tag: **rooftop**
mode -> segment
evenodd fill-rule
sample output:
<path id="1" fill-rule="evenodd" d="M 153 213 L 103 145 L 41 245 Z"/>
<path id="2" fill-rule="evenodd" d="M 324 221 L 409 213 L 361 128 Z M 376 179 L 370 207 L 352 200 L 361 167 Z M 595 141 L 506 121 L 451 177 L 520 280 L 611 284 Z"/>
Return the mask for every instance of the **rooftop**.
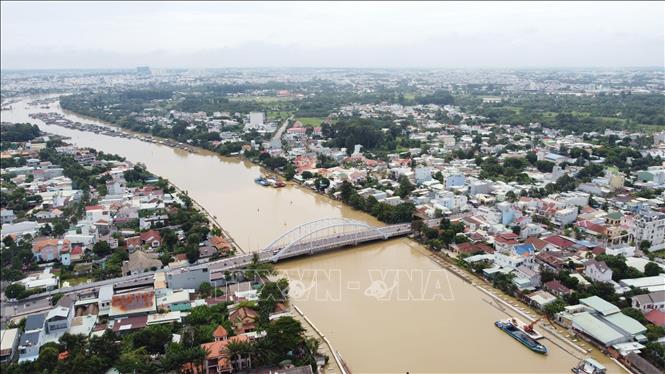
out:
<path id="1" fill-rule="evenodd" d="M 613 304 L 610 303 L 599 297 L 594 295 L 590 297 L 578 300 L 583 304 L 589 307 L 606 316 L 611 314 L 620 312 L 620 309 Z"/>
<path id="2" fill-rule="evenodd" d="M 110 316 L 152 312 L 156 310 L 155 295 L 154 291 L 141 291 L 118 295 L 112 296 Z"/>

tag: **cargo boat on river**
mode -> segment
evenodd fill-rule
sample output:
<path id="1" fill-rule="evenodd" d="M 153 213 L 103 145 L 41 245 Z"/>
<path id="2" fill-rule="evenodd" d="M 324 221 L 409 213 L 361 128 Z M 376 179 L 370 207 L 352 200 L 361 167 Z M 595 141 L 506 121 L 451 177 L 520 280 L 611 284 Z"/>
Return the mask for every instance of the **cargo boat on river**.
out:
<path id="1" fill-rule="evenodd" d="M 531 350 L 537 353 L 546 354 L 548 349 L 543 345 L 538 342 L 523 331 L 518 328 L 514 325 L 503 321 L 496 321 L 495 325 Z"/>

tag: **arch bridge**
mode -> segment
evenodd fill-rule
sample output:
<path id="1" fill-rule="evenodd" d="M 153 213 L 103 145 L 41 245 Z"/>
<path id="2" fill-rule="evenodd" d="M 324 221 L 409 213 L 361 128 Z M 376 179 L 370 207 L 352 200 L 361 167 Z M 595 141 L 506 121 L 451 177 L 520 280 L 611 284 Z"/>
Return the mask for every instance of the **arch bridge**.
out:
<path id="1" fill-rule="evenodd" d="M 271 259 L 274 263 L 285 258 L 314 253 L 345 246 L 354 245 L 370 241 L 390 238 L 409 234 L 411 230 L 410 224 L 402 224 L 379 227 L 372 226 L 364 222 L 343 218 L 326 218 L 302 224 L 286 232 L 266 246 L 264 251 L 272 253 Z"/>

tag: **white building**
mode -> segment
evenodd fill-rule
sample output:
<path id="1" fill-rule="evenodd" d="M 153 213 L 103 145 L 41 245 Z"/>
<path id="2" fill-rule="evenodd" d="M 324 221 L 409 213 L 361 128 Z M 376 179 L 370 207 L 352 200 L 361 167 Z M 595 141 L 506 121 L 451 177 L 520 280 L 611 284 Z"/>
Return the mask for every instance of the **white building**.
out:
<path id="1" fill-rule="evenodd" d="M 420 185 L 421 184 L 432 180 L 432 169 L 429 167 L 417 167 L 416 169 L 415 167 L 415 172 L 416 184 Z"/>
<path id="2" fill-rule="evenodd" d="M 554 215 L 554 221 L 561 225 L 566 225 L 575 222 L 578 214 L 578 207 L 571 207 L 569 208 L 561 209 L 556 211 Z"/>
<path id="3" fill-rule="evenodd" d="M 262 112 L 250 112 L 249 115 L 249 122 L 250 126 L 255 128 L 264 124 L 265 118 L 265 114 Z"/>
<path id="4" fill-rule="evenodd" d="M 636 217 L 631 228 L 631 233 L 638 244 L 645 240 L 651 243 L 650 251 L 658 250 L 665 248 L 665 214 L 651 211 L 646 211 L 636 216 Z"/>
<path id="5" fill-rule="evenodd" d="M 585 264 L 585 268 L 584 272 L 586 276 L 597 282 L 612 282 L 612 271 L 605 262 L 601 261 L 590 260 Z"/>
<path id="6" fill-rule="evenodd" d="M 111 303 L 114 292 L 113 285 L 105 285 L 100 287 L 98 295 L 98 310 L 99 310 L 98 314 L 101 316 L 109 314 L 111 307 Z"/>
<path id="7" fill-rule="evenodd" d="M 4 225 L 5 224 L 12 224 L 13 222 L 16 218 L 16 216 L 12 210 L 4 209 L 5 208 L 1 209 L 0 210 L 0 223 Z"/>
<path id="8" fill-rule="evenodd" d="M 653 310 L 659 310 L 665 312 L 665 289 L 660 291 L 652 292 L 648 294 L 639 295 L 632 297 L 632 307 L 640 310 L 644 313 L 647 313 Z"/>

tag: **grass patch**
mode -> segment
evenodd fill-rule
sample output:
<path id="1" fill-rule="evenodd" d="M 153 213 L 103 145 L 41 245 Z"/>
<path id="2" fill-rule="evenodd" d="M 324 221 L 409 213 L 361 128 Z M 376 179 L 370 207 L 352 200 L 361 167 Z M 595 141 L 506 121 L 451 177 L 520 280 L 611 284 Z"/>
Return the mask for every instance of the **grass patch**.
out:
<path id="1" fill-rule="evenodd" d="M 293 113 L 294 112 L 284 111 L 268 111 L 267 114 L 267 118 L 270 120 L 283 120 L 290 117 Z"/>
<path id="2" fill-rule="evenodd" d="M 92 280 L 93 279 L 88 277 L 82 276 L 79 277 L 75 277 L 63 280 L 61 281 L 64 282 L 69 282 L 70 286 L 74 286 L 87 283 L 88 280 Z"/>
<path id="3" fill-rule="evenodd" d="M 305 126 L 310 127 L 317 127 L 321 125 L 321 122 L 326 118 L 320 117 L 298 117 L 300 118 L 295 118 L 299 121 Z"/>
<path id="4" fill-rule="evenodd" d="M 649 252 L 649 254 L 654 255 L 656 257 L 665 258 L 665 249 L 661 250 L 652 252 Z"/>

